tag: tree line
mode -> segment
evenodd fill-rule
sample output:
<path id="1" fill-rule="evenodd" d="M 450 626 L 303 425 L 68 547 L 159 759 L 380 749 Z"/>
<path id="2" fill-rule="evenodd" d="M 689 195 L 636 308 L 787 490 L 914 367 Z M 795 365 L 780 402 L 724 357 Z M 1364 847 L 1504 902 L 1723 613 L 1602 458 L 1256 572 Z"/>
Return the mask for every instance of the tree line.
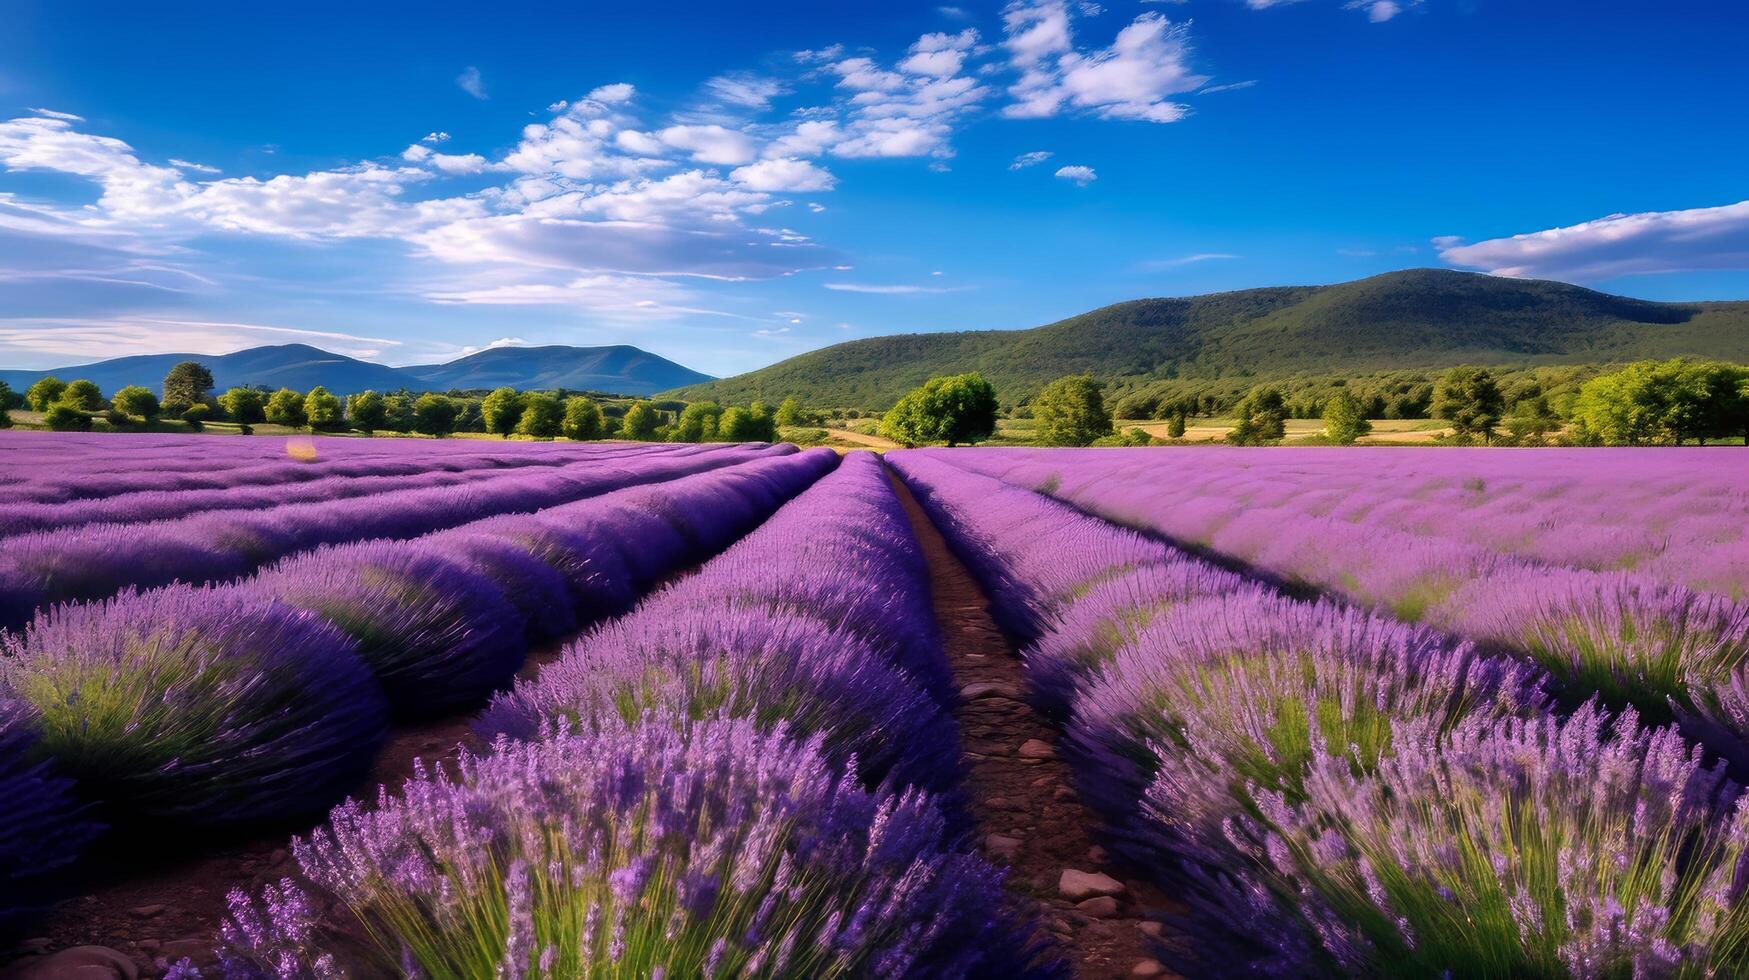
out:
<path id="1" fill-rule="evenodd" d="M 746 407 L 640 399 L 627 404 L 581 395 L 502 388 L 480 395 L 366 391 L 342 398 L 319 386 L 307 392 L 240 386 L 212 396 L 212 374 L 196 361 L 173 366 L 159 393 L 130 384 L 107 398 L 91 380 L 39 379 L 20 397 L 0 382 L 0 428 L 11 424 L 7 409 L 28 405 L 54 430 L 88 430 L 99 416 L 116 428 L 144 427 L 167 417 L 196 428 L 219 418 L 249 429 L 261 423 L 318 431 L 397 432 L 439 436 L 468 432 L 523 437 L 693 442 L 778 440 L 779 428 L 821 424 L 826 416 L 787 398 L 774 410 L 758 400 Z M 1574 382 L 1574 374 L 1541 375 L 1466 366 L 1449 369 L 1426 387 L 1403 395 L 1452 428 L 1449 443 L 1496 445 L 1678 445 L 1740 439 L 1749 446 L 1749 366 L 1679 359 L 1637 362 Z M 1102 383 L 1087 374 L 1061 377 L 1018 407 L 1002 408 L 994 387 L 977 372 L 934 378 L 906 393 L 882 416 L 875 431 L 905 446 L 989 441 L 1004 413 L 1033 421 L 1031 443 L 1050 446 L 1135 446 L 1159 441 L 1138 427 L 1119 434 L 1113 421 L 1138 407 L 1130 398 L 1107 410 Z M 1287 419 L 1303 416 L 1284 384 L 1256 384 L 1226 411 L 1235 420 L 1226 440 L 1239 445 L 1269 445 L 1285 439 Z M 1312 441 L 1349 445 L 1370 433 L 1383 396 L 1326 378 L 1318 414 L 1325 426 Z M 1156 418 L 1166 419 L 1168 440 L 1182 438 L 1199 405 L 1184 401 L 1150 406 Z"/>

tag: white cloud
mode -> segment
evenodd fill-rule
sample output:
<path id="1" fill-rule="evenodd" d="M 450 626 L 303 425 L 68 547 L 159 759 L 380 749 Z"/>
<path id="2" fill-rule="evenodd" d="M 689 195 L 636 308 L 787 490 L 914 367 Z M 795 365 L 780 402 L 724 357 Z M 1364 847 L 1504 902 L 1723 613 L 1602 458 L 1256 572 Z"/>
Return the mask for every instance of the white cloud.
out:
<path id="1" fill-rule="evenodd" d="M 1007 169 L 1014 170 L 1019 170 L 1039 164 L 1051 158 L 1053 154 L 1049 151 L 1033 151 L 1017 155 Z"/>
<path id="2" fill-rule="evenodd" d="M 551 103 L 547 107 L 547 112 L 556 114 L 563 111 L 570 106 L 569 100 L 559 100 Z"/>
<path id="3" fill-rule="evenodd" d="M 32 107 L 27 110 L 38 116 L 70 122 L 85 122 L 84 117 L 78 115 L 45 108 Z"/>
<path id="4" fill-rule="evenodd" d="M 757 155 L 757 146 L 754 140 L 745 133 L 718 125 L 676 125 L 657 131 L 656 136 L 664 144 L 690 153 L 693 160 L 704 163 L 724 165 L 735 165 L 751 162 Z"/>
<path id="5" fill-rule="evenodd" d="M 170 157 L 169 164 L 181 170 L 209 174 L 217 174 L 222 172 L 220 168 Z"/>
<path id="6" fill-rule="evenodd" d="M 956 34 L 936 33 L 922 35 L 911 47 L 906 58 L 899 63 L 900 70 L 906 73 L 936 77 L 949 77 L 959 73 L 967 55 L 977 44 L 978 32 L 970 27 Z"/>
<path id="7" fill-rule="evenodd" d="M 238 322 L 223 322 L 138 315 L 123 315 L 96 320 L 66 318 L 0 319 L 0 356 L 9 364 L 35 363 L 44 368 L 61 366 L 66 363 L 112 358 L 121 354 L 169 353 L 222 354 L 266 343 L 310 342 L 330 351 L 356 357 L 376 358 L 402 342 L 387 338 L 360 336 L 343 332 Z"/>
<path id="8" fill-rule="evenodd" d="M 1209 85 L 1198 90 L 1196 94 L 1203 95 L 1215 94 L 1223 92 L 1236 91 L 1252 88 L 1258 84 L 1258 80 L 1251 79 L 1237 82 Z"/>
<path id="9" fill-rule="evenodd" d="M 1053 173 L 1055 177 L 1073 182 L 1080 186 L 1084 187 L 1097 180 L 1097 175 L 1093 168 L 1082 165 L 1070 165 L 1061 167 Z"/>
<path id="10" fill-rule="evenodd" d="M 1146 269 L 1165 269 L 1179 267 L 1211 261 L 1235 260 L 1242 257 L 1238 255 L 1229 253 L 1198 253 L 1179 257 L 1144 261 L 1140 266 Z"/>
<path id="11" fill-rule="evenodd" d="M 773 98 L 788 91 L 788 86 L 779 79 L 761 76 L 748 72 L 733 72 L 709 79 L 705 84 L 706 90 L 720 102 L 746 109 L 761 110 L 767 108 Z"/>
<path id="12" fill-rule="evenodd" d="M 1085 53 L 1073 51 L 1067 6 L 1059 0 L 1011 4 L 1005 14 L 1012 65 L 1021 75 L 1008 91 L 1014 100 L 1003 112 L 1015 118 L 1047 118 L 1068 109 L 1087 111 L 1104 118 L 1170 123 L 1182 119 L 1188 110 L 1168 97 L 1197 90 L 1209 79 L 1190 70 L 1187 31 L 1156 12 L 1143 13 L 1120 31 L 1110 47 Z"/>
<path id="13" fill-rule="evenodd" d="M 597 87 L 589 92 L 587 98 L 592 101 L 606 105 L 618 105 L 630 102 L 635 96 L 635 87 L 628 83 L 614 83 Z"/>
<path id="14" fill-rule="evenodd" d="M 831 173 L 809 161 L 788 157 L 764 160 L 735 169 L 731 174 L 732 179 L 754 190 L 770 192 L 819 192 L 831 190 L 837 181 Z"/>
<path id="15" fill-rule="evenodd" d="M 1749 270 L 1749 200 L 1734 204 L 1685 210 L 1612 215 L 1574 225 L 1467 244 L 1452 236 L 1433 240 L 1442 259 L 1451 264 L 1511 277 L 1594 281 L 1629 275 L 1705 270 Z"/>
<path id="16" fill-rule="evenodd" d="M 455 80 L 458 87 L 471 96 L 480 100 L 486 100 L 488 96 L 484 89 L 482 76 L 478 68 L 473 66 L 468 66 Z"/>
<path id="17" fill-rule="evenodd" d="M 835 291 L 870 294 L 893 295 L 928 293 L 942 293 L 959 291 L 959 288 L 933 287 L 909 284 L 866 284 L 839 282 L 823 283 L 824 288 Z"/>
<path id="18" fill-rule="evenodd" d="M 1344 5 L 1345 9 L 1366 11 L 1370 23 L 1382 23 L 1392 19 L 1401 13 L 1408 7 L 1417 5 L 1421 0 L 1350 0 Z"/>
<path id="19" fill-rule="evenodd" d="M 420 142 L 433 145 L 446 142 L 451 138 L 450 134 L 446 131 L 434 131 L 421 138 Z"/>

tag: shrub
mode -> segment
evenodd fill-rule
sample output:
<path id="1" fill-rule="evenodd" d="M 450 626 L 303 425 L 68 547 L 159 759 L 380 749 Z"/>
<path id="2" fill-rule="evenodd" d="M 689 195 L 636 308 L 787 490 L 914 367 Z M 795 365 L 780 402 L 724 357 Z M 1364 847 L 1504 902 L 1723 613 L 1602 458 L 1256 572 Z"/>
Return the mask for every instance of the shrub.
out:
<path id="1" fill-rule="evenodd" d="M 217 398 L 220 406 L 231 419 L 241 425 L 248 425 L 265 421 L 265 400 L 261 391 L 241 386 L 231 388 Z"/>
<path id="2" fill-rule="evenodd" d="M 1255 826 L 1264 840 L 1247 872 L 1230 877 L 1201 917 L 1213 931 L 1235 936 L 1237 949 L 1215 946 L 1213 959 L 1235 966 L 1249 960 L 1267 972 L 1406 976 L 1679 977 L 1742 976 L 1749 967 L 1749 904 L 1743 896 L 1749 811 L 1720 767 L 1707 769 L 1673 729 L 1642 729 L 1631 710 L 1612 722 L 1592 705 L 1563 720 L 1550 716 L 1484 722 L 1475 716 L 1446 734 L 1429 718 L 1405 724 L 1398 733 L 1398 750 L 1373 774 L 1357 774 L 1340 755 L 1315 759 L 1303 804 L 1271 803 Z M 1291 952 L 1258 957 L 1260 947 Z"/>
<path id="3" fill-rule="evenodd" d="M 1111 417 L 1106 410 L 1102 395 L 1102 384 L 1087 374 L 1060 378 L 1046 386 L 1031 402 L 1036 423 L 1035 436 L 1041 446 L 1086 446 L 1103 437 L 1111 435 L 1113 428 Z"/>
<path id="4" fill-rule="evenodd" d="M 557 398 L 549 394 L 531 393 L 524 397 L 522 414 L 515 427 L 516 433 L 536 438 L 551 439 L 561 434 L 564 410 Z"/>
<path id="5" fill-rule="evenodd" d="M 39 413 L 48 411 L 51 406 L 60 401 L 61 397 L 67 386 L 65 382 L 53 376 L 45 376 L 32 384 L 26 391 L 25 400 L 29 408 Z"/>
<path id="6" fill-rule="evenodd" d="M 1371 770 L 1391 751 L 1397 726 L 1423 718 L 1444 729 L 1468 714 L 1512 715 L 1543 709 L 1542 673 L 1513 660 L 1481 658 L 1467 645 L 1453 647 L 1439 634 L 1329 603 L 1306 603 L 1258 592 L 1236 598 L 1203 599 L 1187 604 L 1147 630 L 1120 654 L 1078 702 L 1063 744 L 1087 801 L 1116 826 L 1126 847 L 1165 870 L 1186 859 L 1215 866 L 1227 863 L 1227 820 L 1256 808 L 1265 795 L 1298 802 L 1313 759 L 1334 755 L 1361 771 Z M 1157 776 L 1150 798 L 1158 819 L 1136 813 L 1143 790 Z"/>
<path id="7" fill-rule="evenodd" d="M 264 420 L 272 424 L 295 428 L 301 428 L 305 423 L 305 395 L 288 388 L 281 388 L 268 397 L 264 410 Z"/>
<path id="8" fill-rule="evenodd" d="M 524 409 L 524 397 L 511 387 L 500 387 L 487 394 L 480 404 L 480 414 L 486 432 L 507 437 L 516 430 Z"/>
<path id="9" fill-rule="evenodd" d="M 544 561 L 526 545 L 509 538 L 471 529 L 429 537 L 426 541 L 444 557 L 462 564 L 494 583 L 516 609 L 531 639 L 568 635 L 577 628 L 576 600 L 570 584 L 558 569 Z"/>
<path id="10" fill-rule="evenodd" d="M 344 422 L 341 400 L 324 387 L 316 386 L 304 396 L 303 413 L 306 424 L 313 430 L 334 430 L 343 427 Z"/>
<path id="11" fill-rule="evenodd" d="M 116 391 L 112 399 L 112 405 L 115 411 L 133 419 L 148 421 L 156 418 L 161 410 L 157 396 L 147 388 L 131 384 Z"/>
<path id="12" fill-rule="evenodd" d="M 189 428 L 197 431 L 201 430 L 212 413 L 211 407 L 204 403 L 197 403 L 186 409 L 182 414 L 182 418 Z"/>
<path id="13" fill-rule="evenodd" d="M 58 400 L 59 404 L 66 405 L 80 411 L 90 413 L 102 410 L 104 406 L 104 399 L 100 388 L 90 380 L 79 379 L 68 384 Z"/>
<path id="14" fill-rule="evenodd" d="M 92 417 L 87 413 L 64 403 L 55 403 L 49 407 L 43 418 L 46 425 L 51 429 L 57 431 L 90 431 L 92 427 Z"/>
<path id="15" fill-rule="evenodd" d="M 505 734 L 522 739 L 533 738 L 556 723 L 592 731 L 632 722 L 649 712 L 690 722 L 720 718 L 750 718 L 767 729 L 781 721 L 802 735 L 821 734 L 830 757 L 840 764 L 854 755 L 859 772 L 873 785 L 888 777 L 934 790 L 952 786 L 960 773 L 952 719 L 873 646 L 803 616 L 753 606 L 647 615 L 646 607 L 572 645 L 561 660 L 544 667 L 538 680 L 496 697 L 476 729 L 483 737 Z"/>
<path id="16" fill-rule="evenodd" d="M 417 715 L 439 713 L 472 704 L 513 675 L 526 652 L 525 625 L 501 592 L 485 577 L 428 549 L 402 542 L 369 541 L 320 549 L 282 561 L 255 580 L 254 588 L 296 607 L 317 613 L 354 639 L 362 656 L 398 713 Z"/>
<path id="17" fill-rule="evenodd" d="M 455 401 L 444 396 L 428 393 L 420 396 L 411 406 L 413 431 L 440 438 L 454 431 L 460 408 Z"/>
<path id="18" fill-rule="evenodd" d="M 1021 976 L 1042 972 L 1018 923 L 1005 911 L 1000 873 L 977 856 L 954 852 L 942 817 L 925 793 L 868 792 L 824 763 L 817 740 L 796 743 L 781 729 L 762 735 L 747 723 L 711 723 L 684 738 L 662 723 L 499 747 L 490 757 L 461 759 L 455 775 L 423 773 L 374 809 L 348 804 L 295 853 L 303 874 L 365 925 L 371 937 L 371 975 L 632 977 Z M 268 891 L 264 912 L 239 893 L 225 931 L 231 976 L 299 975 L 286 968 L 314 962 L 324 946 L 312 905 L 290 883 Z"/>
<path id="19" fill-rule="evenodd" d="M 75 861 L 102 828 L 88 818 L 75 798 L 73 782 L 57 774 L 50 764 L 38 758 L 38 715 L 27 703 L 0 693 L 0 936 L 50 898 L 43 876 Z"/>
<path id="20" fill-rule="evenodd" d="M 383 698 L 344 635 L 319 619 L 233 588 L 174 587 L 145 593 L 127 593 L 105 602 L 60 606 L 39 614 L 22 635 L 11 640 L 0 674 L 6 688 L 40 712 L 41 749 L 117 819 L 143 818 L 212 825 L 304 812 L 327 805 L 366 772 L 386 727 Z"/>
<path id="21" fill-rule="evenodd" d="M 578 440 L 591 440 L 601 438 L 604 433 L 603 419 L 599 405 L 589 398 L 582 396 L 573 396 L 565 400 L 565 413 L 561 426 L 561 432 L 567 438 Z"/>

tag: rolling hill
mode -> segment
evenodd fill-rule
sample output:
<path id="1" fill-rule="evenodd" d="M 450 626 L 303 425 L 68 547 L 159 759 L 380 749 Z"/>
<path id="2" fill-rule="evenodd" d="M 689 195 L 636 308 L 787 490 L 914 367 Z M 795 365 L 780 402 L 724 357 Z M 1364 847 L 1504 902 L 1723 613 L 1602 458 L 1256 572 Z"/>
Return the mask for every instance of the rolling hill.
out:
<path id="1" fill-rule="evenodd" d="M 1005 402 L 1026 398 L 1062 374 L 1090 372 L 1121 392 L 1164 378 L 1349 374 L 1409 368 L 1441 368 L 1463 363 L 1510 366 L 1607 362 L 1687 355 L 1749 361 L 1749 302 L 1661 303 L 1624 298 L 1559 282 L 1509 279 L 1456 271 L 1425 269 L 1395 272 L 1337 285 L 1264 288 L 1188 297 L 1134 300 L 1031 329 L 898 335 L 847 342 L 791 358 L 748 374 L 675 389 L 673 396 L 744 403 L 755 398 L 774 401 L 793 394 L 809 406 L 884 409 L 906 390 L 934 375 L 978 370 L 991 380 Z"/>
<path id="2" fill-rule="evenodd" d="M 493 388 L 506 385 L 520 389 L 562 388 L 596 390 L 635 395 L 650 394 L 672 388 L 709 381 L 711 377 L 632 346 L 620 345 L 603 347 L 580 347 L 558 346 L 492 348 L 443 364 L 402 368 L 435 390 Z"/>
<path id="3" fill-rule="evenodd" d="M 493 348 L 444 364 L 393 368 L 298 344 L 255 347 L 223 355 L 166 354 L 132 356 L 44 371 L 0 370 L 0 379 L 20 393 L 41 377 L 52 374 L 64 380 L 88 378 L 107 393 L 132 383 L 158 390 L 167 371 L 179 361 L 194 360 L 208 366 L 219 390 L 237 385 L 286 386 L 303 392 L 320 384 L 338 395 L 367 390 L 441 390 L 510 386 L 525 390 L 563 387 L 632 395 L 649 394 L 679 385 L 708 381 L 709 377 L 632 346 L 582 347 Z"/>

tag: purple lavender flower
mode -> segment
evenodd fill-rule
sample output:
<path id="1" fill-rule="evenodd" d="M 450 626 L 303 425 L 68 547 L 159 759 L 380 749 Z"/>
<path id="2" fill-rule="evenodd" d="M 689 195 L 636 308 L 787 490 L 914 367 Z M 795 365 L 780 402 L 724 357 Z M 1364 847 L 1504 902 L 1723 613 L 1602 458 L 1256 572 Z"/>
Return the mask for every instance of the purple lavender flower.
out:
<path id="1" fill-rule="evenodd" d="M 368 927 L 380 971 L 399 971 L 403 949 L 423 976 L 487 976 L 501 970 L 612 977 L 740 975 L 754 963 L 783 964 L 780 975 L 1030 976 L 1032 948 L 1017 940 L 997 872 L 979 857 L 953 852 L 944 820 L 925 793 L 871 792 L 833 770 L 816 738 L 798 742 L 781 726 L 763 735 L 749 721 L 701 722 L 684 735 L 671 723 L 644 724 L 527 743 L 501 742 L 489 756 L 462 758 L 453 773 L 424 773 L 368 809 L 352 802 L 335 811 L 328 827 L 293 847 L 303 874 Z M 284 886 L 235 910 L 224 936 L 228 956 L 271 975 L 283 949 L 304 957 L 316 930 L 305 915 L 272 910 L 286 904 Z M 858 931 L 832 930 L 824 944 L 794 940 L 860 915 Z M 767 905 L 781 935 L 748 928 L 757 909 Z M 546 869 L 538 887 L 526 888 L 516 869 Z M 628 773 L 637 773 L 637 792 L 622 794 Z M 594 840 L 605 860 L 587 862 Z M 700 890 L 701 880 L 735 884 Z"/>
<path id="2" fill-rule="evenodd" d="M 239 589 L 177 587 L 87 605 L 58 607 L 40 615 L 0 659 L 0 685 L 38 712 L 39 752 L 78 780 L 85 795 L 103 802 L 113 820 L 159 819 L 205 826 L 308 811 L 328 805 L 365 772 L 387 728 L 383 696 L 345 635 L 317 617 Z"/>
<path id="3" fill-rule="evenodd" d="M 52 765 L 38 759 L 39 718 L 31 705 L 0 693 L 0 935 L 54 896 L 47 875 L 74 862 L 103 828 L 89 819 L 75 796 L 73 782 L 57 775 Z"/>

